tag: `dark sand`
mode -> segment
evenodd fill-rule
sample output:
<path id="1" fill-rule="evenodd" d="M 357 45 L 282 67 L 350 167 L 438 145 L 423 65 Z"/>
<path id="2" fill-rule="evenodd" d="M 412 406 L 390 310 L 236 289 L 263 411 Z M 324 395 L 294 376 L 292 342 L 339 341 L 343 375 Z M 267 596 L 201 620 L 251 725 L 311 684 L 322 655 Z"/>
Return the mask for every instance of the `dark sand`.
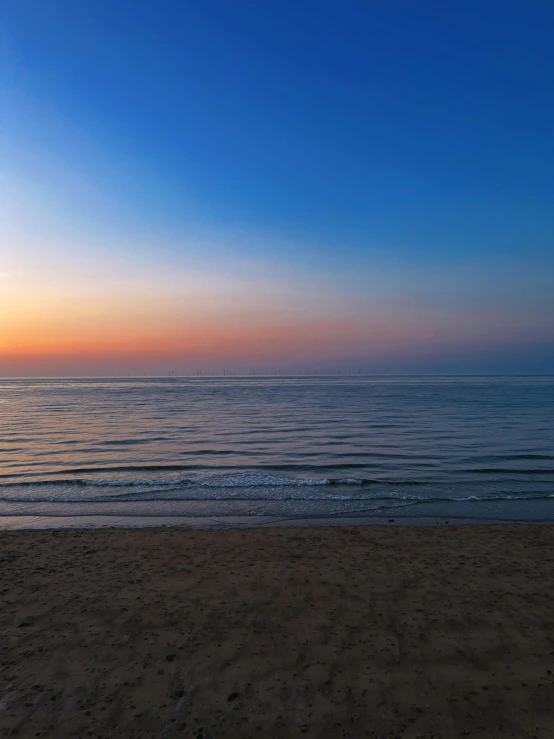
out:
<path id="1" fill-rule="evenodd" d="M 0 736 L 42 737 L 300 737 L 467 737 L 489 739 L 497 737 L 554 738 L 554 527 L 467 526 L 452 528 L 349 527 L 210 531 L 174 529 L 29 531 L 0 533 L 2 612 L 0 622 Z"/>

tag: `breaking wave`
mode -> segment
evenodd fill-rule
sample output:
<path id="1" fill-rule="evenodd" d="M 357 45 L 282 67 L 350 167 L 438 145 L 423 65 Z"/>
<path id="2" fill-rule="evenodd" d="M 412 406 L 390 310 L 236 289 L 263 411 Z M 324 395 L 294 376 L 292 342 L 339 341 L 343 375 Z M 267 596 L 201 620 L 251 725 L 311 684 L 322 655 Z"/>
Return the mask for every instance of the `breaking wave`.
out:
<path id="1" fill-rule="evenodd" d="M 436 485 L 414 480 L 386 480 L 371 478 L 338 478 L 306 479 L 255 472 L 201 475 L 171 479 L 103 479 L 64 478 L 42 481 L 30 480 L 0 484 L 0 503 L 94 503 L 146 501 L 313 501 L 347 502 L 404 501 L 410 503 L 508 501 L 523 500 L 554 499 L 554 493 L 538 490 L 521 493 L 508 490 L 497 490 L 479 495 L 455 494 L 451 488 L 440 494 Z"/>

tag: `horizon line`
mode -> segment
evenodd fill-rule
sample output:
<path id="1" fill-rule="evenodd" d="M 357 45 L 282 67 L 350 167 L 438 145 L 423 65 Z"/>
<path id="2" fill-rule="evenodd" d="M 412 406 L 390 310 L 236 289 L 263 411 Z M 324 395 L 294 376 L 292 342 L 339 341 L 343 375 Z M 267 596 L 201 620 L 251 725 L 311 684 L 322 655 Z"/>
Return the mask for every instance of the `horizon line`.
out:
<path id="1" fill-rule="evenodd" d="M 162 379 L 166 380 L 219 378 L 226 379 L 240 378 L 244 379 L 261 378 L 288 378 L 357 377 L 363 378 L 392 377 L 554 377 L 554 372 L 521 372 L 517 373 L 511 372 L 504 373 L 500 372 L 464 373 L 429 372 L 409 373 L 362 373 L 343 371 L 335 372 L 303 373 L 282 373 L 278 372 L 266 373 L 261 372 L 249 373 L 234 373 L 230 372 L 226 374 L 196 373 L 178 375 L 174 374 L 122 375 L 69 375 L 65 376 L 57 375 L 33 376 L 0 376 L 0 381 L 19 380 L 133 380 Z"/>

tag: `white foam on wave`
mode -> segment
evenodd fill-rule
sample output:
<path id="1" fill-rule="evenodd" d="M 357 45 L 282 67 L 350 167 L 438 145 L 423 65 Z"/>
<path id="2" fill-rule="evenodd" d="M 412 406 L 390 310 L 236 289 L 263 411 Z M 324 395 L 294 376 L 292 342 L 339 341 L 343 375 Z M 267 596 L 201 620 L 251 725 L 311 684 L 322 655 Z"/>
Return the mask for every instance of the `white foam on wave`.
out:
<path id="1" fill-rule="evenodd" d="M 110 480 L 105 479 L 87 480 L 79 480 L 77 484 L 105 487 L 158 487 L 162 488 L 189 485 L 195 485 L 201 487 L 228 488 L 241 487 L 245 488 L 252 487 L 307 487 L 333 485 L 363 485 L 365 480 L 353 478 L 325 479 L 311 480 L 253 472 L 246 472 L 226 475 L 201 475 L 193 477 L 166 480 L 162 479 Z"/>
<path id="2" fill-rule="evenodd" d="M 259 473 L 238 473 L 225 476 L 214 476 L 199 478 L 197 482 L 201 487 L 277 487 L 315 486 L 326 485 L 331 484 L 329 479 L 315 480 L 306 480 L 295 478 L 282 477 L 274 475 Z"/>
<path id="3" fill-rule="evenodd" d="M 53 479 L 13 482 L 0 484 L 0 489 L 10 489 L 44 487 L 70 487 L 117 488 L 144 488 L 166 490 L 174 488 L 278 488 L 326 486 L 335 484 L 352 485 L 361 485 L 364 481 L 352 479 L 333 480 L 325 479 L 313 480 L 282 476 L 272 474 L 253 472 L 226 474 L 201 474 L 193 476 L 176 478 L 127 478 L 123 479 L 103 478 L 93 478 Z"/>
<path id="4" fill-rule="evenodd" d="M 104 479 L 86 480 L 80 479 L 74 484 L 95 487 L 173 487 L 185 484 L 188 481 L 180 480 L 143 479 L 129 480 L 112 480 Z"/>

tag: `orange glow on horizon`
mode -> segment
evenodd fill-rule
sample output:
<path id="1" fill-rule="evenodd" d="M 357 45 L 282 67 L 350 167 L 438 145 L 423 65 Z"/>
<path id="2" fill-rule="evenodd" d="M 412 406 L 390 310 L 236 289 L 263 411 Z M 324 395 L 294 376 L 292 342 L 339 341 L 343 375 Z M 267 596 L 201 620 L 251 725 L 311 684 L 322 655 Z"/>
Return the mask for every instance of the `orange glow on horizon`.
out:
<path id="1" fill-rule="evenodd" d="M 257 356 L 303 354 L 323 351 L 331 346 L 336 349 L 339 345 L 346 348 L 361 337 L 361 333 L 367 334 L 367 328 L 354 321 L 329 321 L 313 320 L 301 322 L 250 321 L 246 324 L 222 319 L 218 322 L 198 321 L 188 326 L 171 326 L 152 328 L 134 325 L 74 327 L 58 327 L 57 331 L 40 332 L 36 326 L 17 327 L 7 336 L 3 333 L 0 348 L 0 358 L 21 357 L 58 356 L 87 357 L 108 355 L 129 356 L 173 356 L 180 355 L 189 357 L 216 356 L 237 358 Z M 374 324 L 372 328 L 373 340 L 385 340 L 390 333 L 390 327 Z"/>
<path id="2" fill-rule="evenodd" d="M 334 314 L 327 294 L 316 292 L 312 302 L 290 301 L 286 292 L 263 295 L 259 285 L 247 296 L 235 286 L 218 285 L 209 293 L 194 284 L 188 289 L 164 292 L 156 283 L 147 290 L 142 284 L 127 285 L 128 289 L 104 289 L 81 280 L 68 286 L 51 284 L 47 286 L 3 284 L 0 296 L 0 377 L 7 374 L 26 375 L 38 371 L 62 373 L 67 366 L 79 371 L 98 366 L 135 367 L 158 362 L 218 366 L 228 363 L 245 365 L 268 362 L 302 362 L 364 356 L 386 361 L 407 352 L 413 356 L 436 350 L 461 349 L 465 346 L 488 346 L 521 338 L 521 332 L 509 316 L 457 316 L 444 312 L 400 311 L 394 306 L 346 311 L 344 304 Z M 546 333 L 547 327 L 535 330 L 535 335 Z"/>
<path id="3" fill-rule="evenodd" d="M 0 297 L 0 361 L 34 361 L 46 357 L 60 362 L 65 358 L 80 359 L 110 357 L 171 357 L 249 360 L 260 357 L 293 357 L 316 356 L 352 351 L 356 347 L 408 340 L 411 328 L 383 317 L 331 316 L 313 306 L 289 308 L 286 297 L 278 294 L 266 299 L 258 293 L 246 300 L 243 294 L 227 294 L 222 290 L 207 296 L 204 291 L 200 297 L 191 290 L 180 295 L 173 293 L 165 294 L 159 289 L 124 291 L 113 289 L 103 295 L 98 288 L 79 291 L 79 285 L 72 285 L 70 289 L 20 287 Z"/>

